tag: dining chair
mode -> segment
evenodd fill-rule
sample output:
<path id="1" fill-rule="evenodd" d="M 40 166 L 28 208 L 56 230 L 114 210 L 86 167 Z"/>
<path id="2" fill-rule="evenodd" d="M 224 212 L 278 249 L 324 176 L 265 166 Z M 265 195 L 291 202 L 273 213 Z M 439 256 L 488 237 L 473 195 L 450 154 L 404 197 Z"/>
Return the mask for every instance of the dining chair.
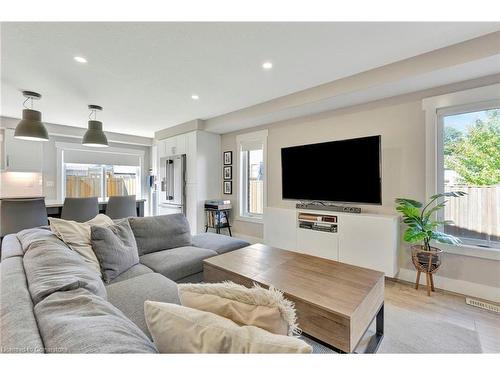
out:
<path id="1" fill-rule="evenodd" d="M 97 197 L 86 197 L 82 198 L 65 198 L 61 213 L 61 218 L 67 220 L 71 220 L 79 222 L 84 222 L 89 220 L 95 217 L 99 212 L 98 205 L 98 201 Z"/>
<path id="2" fill-rule="evenodd" d="M 111 196 L 108 201 L 106 209 L 106 215 L 113 219 L 117 219 L 129 217 L 137 217 L 136 199 L 136 195 L 126 195 L 124 196 Z"/>
<path id="3" fill-rule="evenodd" d="M 47 212 L 44 197 L 38 198 L 16 198 L 9 199 L 5 198 L 0 201 L 0 236 L 3 237 L 8 234 L 15 233 L 25 229 L 48 225 Z"/>

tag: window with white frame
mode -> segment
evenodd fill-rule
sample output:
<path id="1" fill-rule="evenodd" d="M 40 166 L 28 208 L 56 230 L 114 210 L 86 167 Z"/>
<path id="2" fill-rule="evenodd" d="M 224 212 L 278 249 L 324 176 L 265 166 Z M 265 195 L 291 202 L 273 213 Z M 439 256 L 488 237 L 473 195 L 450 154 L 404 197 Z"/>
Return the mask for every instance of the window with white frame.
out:
<path id="1" fill-rule="evenodd" d="M 133 195 L 140 196 L 140 168 L 136 166 L 108 165 L 85 164 L 77 163 L 64 163 L 65 197 L 97 197 L 100 199 L 106 199 L 112 196 Z"/>
<path id="2" fill-rule="evenodd" d="M 144 151 L 135 149 L 111 147 L 102 151 L 89 150 L 87 147 L 76 144 L 63 142 L 56 142 L 57 156 L 57 196 L 59 200 L 68 197 L 97 197 L 103 201 L 112 196 L 134 195 L 138 198 L 142 197 L 141 181 Z"/>
<path id="3" fill-rule="evenodd" d="M 447 202 L 442 218 L 453 223 L 444 225 L 444 232 L 459 237 L 466 244 L 488 247 L 500 248 L 500 102 L 490 101 L 449 107 L 437 110 L 437 130 L 436 134 L 437 144 L 437 158 L 436 179 L 438 192 L 462 191 L 468 194 L 464 197 L 456 198 L 450 198 Z"/>
<path id="4" fill-rule="evenodd" d="M 238 148 L 239 172 L 239 187 L 238 191 L 239 213 L 240 217 L 258 221 L 262 220 L 265 203 L 266 190 L 265 175 L 267 135 L 267 130 L 258 132 L 241 135 L 237 137 Z"/>

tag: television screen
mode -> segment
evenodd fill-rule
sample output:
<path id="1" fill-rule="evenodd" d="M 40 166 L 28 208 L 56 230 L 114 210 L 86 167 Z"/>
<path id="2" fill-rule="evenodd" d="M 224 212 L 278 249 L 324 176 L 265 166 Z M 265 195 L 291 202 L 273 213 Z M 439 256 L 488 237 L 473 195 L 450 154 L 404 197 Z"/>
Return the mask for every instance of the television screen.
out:
<path id="1" fill-rule="evenodd" d="M 381 157 L 380 153 L 381 135 L 375 136 L 282 148 L 281 152 L 282 180 L 282 199 L 325 201 L 376 204 L 381 204 Z"/>

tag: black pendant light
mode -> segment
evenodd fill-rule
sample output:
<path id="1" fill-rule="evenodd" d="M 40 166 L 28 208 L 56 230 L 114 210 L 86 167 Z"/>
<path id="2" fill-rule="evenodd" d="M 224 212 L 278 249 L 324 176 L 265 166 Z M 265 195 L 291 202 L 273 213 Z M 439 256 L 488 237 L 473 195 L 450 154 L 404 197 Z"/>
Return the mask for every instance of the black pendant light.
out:
<path id="1" fill-rule="evenodd" d="M 104 109 L 100 106 L 96 105 L 89 105 L 90 112 L 88 124 L 88 129 L 83 137 L 82 142 L 83 145 L 91 147 L 108 147 L 108 143 L 107 138 L 102 129 L 102 122 L 96 120 L 96 111 L 101 111 Z"/>
<path id="2" fill-rule="evenodd" d="M 33 100 L 39 100 L 42 96 L 38 93 L 30 91 L 22 91 L 24 97 L 26 98 L 23 104 L 24 107 L 21 120 L 16 127 L 14 134 L 14 138 L 33 141 L 48 141 L 49 138 L 47 130 L 41 119 L 41 112 L 33 110 Z M 28 108 L 26 104 L 29 100 L 30 104 L 30 108 Z"/>

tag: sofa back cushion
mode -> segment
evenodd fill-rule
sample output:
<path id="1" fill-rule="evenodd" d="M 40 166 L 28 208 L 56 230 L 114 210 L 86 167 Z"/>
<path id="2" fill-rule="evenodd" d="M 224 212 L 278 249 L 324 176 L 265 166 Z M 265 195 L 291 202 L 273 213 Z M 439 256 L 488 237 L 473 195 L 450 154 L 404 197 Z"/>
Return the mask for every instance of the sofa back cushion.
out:
<path id="1" fill-rule="evenodd" d="M 189 224 L 186 218 L 183 214 L 172 214 L 168 215 L 145 217 L 132 217 L 128 219 L 136 240 L 139 253 L 141 255 L 178 247 L 190 246 L 192 241 Z"/>
<path id="2" fill-rule="evenodd" d="M 106 226 L 91 226 L 91 237 L 92 247 L 101 267 L 101 271 L 104 281 L 108 283 L 133 266 L 139 263 L 139 259 L 137 247 L 134 235 L 127 220 L 123 219 L 112 225 Z"/>
<path id="3" fill-rule="evenodd" d="M 130 321 L 124 314 L 110 303 L 100 297 L 90 293 L 85 288 L 68 291 L 54 293 L 35 306 L 35 312 L 41 335 L 47 351 L 51 351 L 67 353 L 157 353 L 156 347 L 137 326 Z"/>
<path id="4" fill-rule="evenodd" d="M 35 305 L 51 294 L 58 291 L 85 288 L 90 292 L 106 299 L 106 290 L 99 271 L 97 274 L 92 267 L 77 253 L 68 248 L 65 243 L 60 240 L 53 234 L 45 229 L 28 229 L 19 233 L 18 237 L 22 245 L 23 249 L 26 249 L 23 262 L 29 289 L 33 302 Z"/>

